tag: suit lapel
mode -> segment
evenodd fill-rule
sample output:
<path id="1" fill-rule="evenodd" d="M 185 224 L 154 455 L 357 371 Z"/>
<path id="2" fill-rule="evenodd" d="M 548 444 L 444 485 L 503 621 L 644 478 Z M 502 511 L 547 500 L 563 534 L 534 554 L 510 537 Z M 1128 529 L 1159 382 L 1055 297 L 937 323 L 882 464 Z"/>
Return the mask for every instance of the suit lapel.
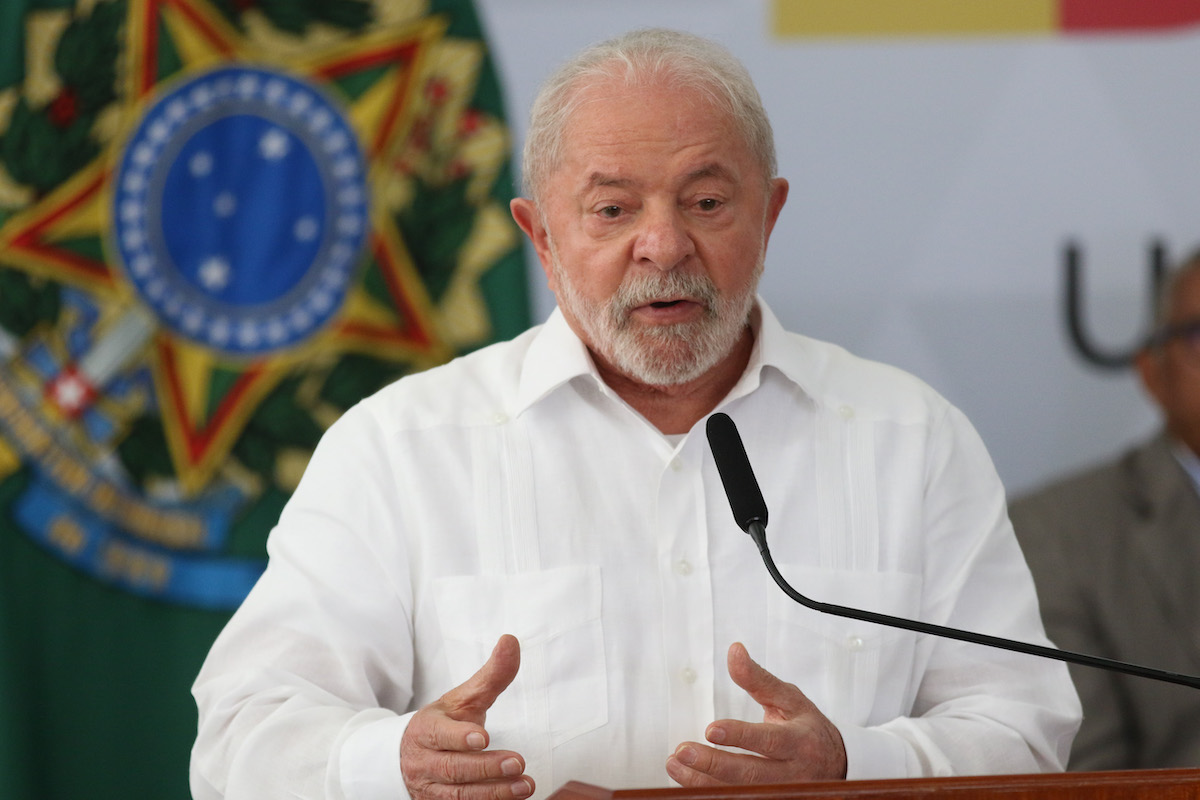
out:
<path id="1" fill-rule="evenodd" d="M 1169 442 L 1165 437 L 1160 437 L 1133 453 L 1124 466 L 1132 472 L 1127 483 L 1133 495 L 1129 498 L 1134 510 L 1130 531 L 1132 552 L 1136 561 L 1145 566 L 1150 594 L 1156 598 L 1165 620 L 1178 625 L 1181 639 L 1186 638 L 1193 658 L 1200 662 L 1200 635 L 1186 633 L 1200 628 L 1193 623 L 1200 618 L 1200 581 L 1196 578 L 1200 563 L 1200 497 L 1189 477 L 1172 454 Z"/>

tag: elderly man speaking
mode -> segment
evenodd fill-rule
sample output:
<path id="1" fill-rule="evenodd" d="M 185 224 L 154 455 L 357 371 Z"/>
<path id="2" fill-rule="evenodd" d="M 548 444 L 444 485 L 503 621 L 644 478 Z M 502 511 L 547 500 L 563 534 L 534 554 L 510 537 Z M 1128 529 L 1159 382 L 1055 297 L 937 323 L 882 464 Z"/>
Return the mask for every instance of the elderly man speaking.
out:
<path id="1" fill-rule="evenodd" d="M 916 378 L 784 329 L 756 292 L 770 236 L 789 191 L 776 169 L 771 127 L 746 69 L 719 45 L 690 35 L 648 29 L 589 48 L 550 77 L 534 104 L 524 159 L 527 195 L 512 202 L 512 214 L 531 241 L 559 303 L 549 320 L 516 338 L 398 382 L 357 405 L 328 431 L 271 536 L 267 571 L 214 646 L 194 686 L 201 719 L 191 767 L 194 797 L 296 797 L 502 800 L 547 794 L 571 778 L 615 788 L 1060 770 L 1079 722 L 1078 698 L 1061 663 L 814 613 L 780 594 L 731 516 L 702 428 L 715 409 L 737 420 L 771 510 L 775 560 L 789 580 L 820 600 L 1045 644 L 1032 582 L 1006 515 L 1004 493 L 982 442 L 961 412 Z"/>

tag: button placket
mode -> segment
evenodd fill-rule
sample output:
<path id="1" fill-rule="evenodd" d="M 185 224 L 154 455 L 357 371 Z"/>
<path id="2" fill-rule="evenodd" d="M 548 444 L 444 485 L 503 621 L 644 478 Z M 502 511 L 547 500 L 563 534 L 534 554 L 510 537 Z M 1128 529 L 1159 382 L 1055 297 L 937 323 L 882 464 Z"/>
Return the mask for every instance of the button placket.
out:
<path id="1" fill-rule="evenodd" d="M 659 572 L 667 621 L 663 642 L 669 673 L 668 730 L 673 742 L 691 738 L 710 721 L 715 713 L 710 685 L 714 642 L 711 613 L 702 613 L 713 606 L 710 580 L 704 567 L 707 551 L 702 478 L 697 469 L 698 461 L 690 457 L 686 444 L 672 453 L 664 454 L 659 475 L 657 518 L 659 522 Z"/>

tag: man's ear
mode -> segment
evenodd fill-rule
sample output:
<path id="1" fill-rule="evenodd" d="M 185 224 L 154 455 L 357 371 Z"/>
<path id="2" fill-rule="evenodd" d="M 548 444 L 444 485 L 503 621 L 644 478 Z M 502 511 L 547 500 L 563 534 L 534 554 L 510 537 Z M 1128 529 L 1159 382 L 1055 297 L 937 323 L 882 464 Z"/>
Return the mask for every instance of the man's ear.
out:
<path id="1" fill-rule="evenodd" d="M 1134 363 L 1144 389 L 1157 405 L 1164 407 L 1164 354 L 1161 349 L 1146 347 L 1137 352 L 1134 359 Z"/>
<path id="2" fill-rule="evenodd" d="M 786 202 L 789 191 L 789 184 L 786 179 L 778 177 L 772 179 L 768 195 L 767 216 L 767 235 L 771 232 Z"/>
<path id="3" fill-rule="evenodd" d="M 543 222 L 542 216 L 535 202 L 528 198 L 518 197 L 510 200 L 510 211 L 516 223 L 527 236 L 532 244 L 548 280 L 552 282 L 552 258 L 548 231 Z"/>

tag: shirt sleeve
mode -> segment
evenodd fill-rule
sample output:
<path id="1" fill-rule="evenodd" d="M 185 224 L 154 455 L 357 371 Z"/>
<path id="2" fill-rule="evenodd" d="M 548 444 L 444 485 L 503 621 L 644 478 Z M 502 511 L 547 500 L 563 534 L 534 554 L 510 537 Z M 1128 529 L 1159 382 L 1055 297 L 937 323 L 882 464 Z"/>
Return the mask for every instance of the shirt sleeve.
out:
<path id="1" fill-rule="evenodd" d="M 915 771 L 907 763 L 913 752 L 903 739 L 874 728 L 844 726 L 839 729 L 846 752 L 848 780 L 890 779 L 900 775 L 910 775 Z"/>
<path id="2" fill-rule="evenodd" d="M 301 482 L 268 540 L 269 567 L 213 646 L 193 687 L 199 713 L 198 732 L 192 755 L 191 782 L 196 798 L 258 798 L 314 796 L 352 800 L 402 796 L 398 746 L 412 695 L 411 588 L 405 575 L 387 570 L 397 559 L 384 549 L 404 546 L 396 530 L 395 493 L 380 429 L 361 406 L 343 416 L 323 437 Z"/>
<path id="3" fill-rule="evenodd" d="M 396 756 L 399 752 L 400 742 L 413 714 L 409 713 L 401 716 L 385 716 L 359 728 L 348 737 L 341 749 L 339 766 L 342 788 L 348 800 L 405 800 L 410 797 Z"/>

